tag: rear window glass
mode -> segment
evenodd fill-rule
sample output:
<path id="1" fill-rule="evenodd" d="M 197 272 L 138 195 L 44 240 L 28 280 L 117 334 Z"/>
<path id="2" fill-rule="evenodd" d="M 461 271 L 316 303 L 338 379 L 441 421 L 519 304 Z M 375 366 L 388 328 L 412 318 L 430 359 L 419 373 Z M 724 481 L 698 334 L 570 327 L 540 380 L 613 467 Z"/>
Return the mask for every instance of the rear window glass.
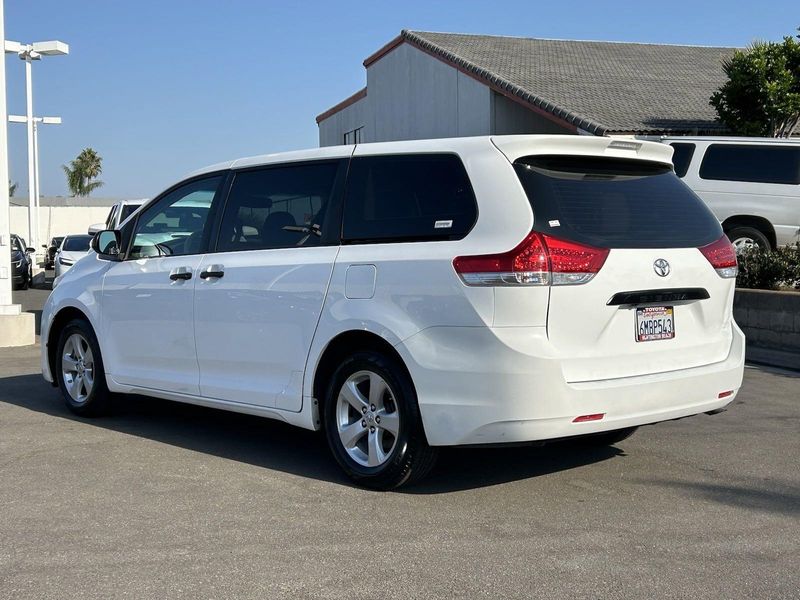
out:
<path id="1" fill-rule="evenodd" d="M 688 170 L 693 155 L 695 150 L 695 144 L 687 143 L 672 143 L 671 145 L 674 150 L 672 160 L 676 175 L 681 178 L 685 176 Z"/>
<path id="2" fill-rule="evenodd" d="M 707 148 L 700 167 L 700 178 L 710 180 L 724 180 L 746 182 L 788 184 L 800 184 L 800 145 L 795 147 L 760 144 L 743 145 L 727 144 L 712 144 Z"/>
<path id="3" fill-rule="evenodd" d="M 719 223 L 702 201 L 666 166 L 657 163 L 603 158 L 538 156 L 519 159 L 514 166 L 533 208 L 535 230 L 556 237 L 603 248 L 642 248 L 697 247 L 716 241 L 723 234 Z"/>
<path id="4" fill-rule="evenodd" d="M 478 214 L 473 191 L 467 174 L 459 158 L 450 154 L 428 154 L 367 157 L 354 158 L 351 163 L 344 209 L 343 239 L 352 242 L 451 240 L 463 238 L 473 226 Z"/>

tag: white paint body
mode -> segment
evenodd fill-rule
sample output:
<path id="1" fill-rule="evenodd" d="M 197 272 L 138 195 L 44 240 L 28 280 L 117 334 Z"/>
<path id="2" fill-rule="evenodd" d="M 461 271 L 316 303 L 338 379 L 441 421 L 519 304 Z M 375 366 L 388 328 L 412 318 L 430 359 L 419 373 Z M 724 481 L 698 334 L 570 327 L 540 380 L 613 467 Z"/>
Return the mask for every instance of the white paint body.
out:
<path id="1" fill-rule="evenodd" d="M 586 285 L 557 287 L 467 287 L 451 264 L 455 256 L 508 251 L 531 231 L 535 215 L 511 164 L 518 157 L 535 154 L 562 154 L 621 157 L 670 163 L 671 148 L 646 142 L 636 149 L 615 149 L 610 138 L 567 136 L 509 136 L 397 142 L 330 148 L 259 157 L 215 165 L 204 172 L 323 158 L 446 151 L 461 157 L 477 198 L 479 218 L 470 233 L 460 241 L 366 244 L 250 251 L 108 262 L 93 255 L 77 264 L 48 299 L 42 318 L 42 367 L 45 378 L 52 381 L 48 357 L 51 325 L 58 312 L 70 306 L 84 313 L 98 334 L 109 387 L 114 392 L 137 393 L 275 418 L 310 429 L 320 428 L 313 390 L 316 365 L 335 336 L 352 331 L 372 332 L 393 346 L 406 364 L 416 389 L 426 435 L 432 446 L 542 440 L 606 431 L 692 415 L 722 408 L 734 399 L 743 378 L 744 337 L 732 319 L 733 279 L 721 279 L 698 249 L 612 250 L 600 273 Z M 679 286 L 706 287 L 711 299 L 675 305 L 678 336 L 671 340 L 636 344 L 632 309 L 605 305 L 616 291 Z M 225 277 L 170 282 L 170 270 L 181 266 L 196 272 L 212 265 L 223 266 Z M 654 273 L 653 260 L 664 257 L 674 266 L 666 282 Z M 575 416 L 604 413 L 602 420 L 574 424 Z"/>

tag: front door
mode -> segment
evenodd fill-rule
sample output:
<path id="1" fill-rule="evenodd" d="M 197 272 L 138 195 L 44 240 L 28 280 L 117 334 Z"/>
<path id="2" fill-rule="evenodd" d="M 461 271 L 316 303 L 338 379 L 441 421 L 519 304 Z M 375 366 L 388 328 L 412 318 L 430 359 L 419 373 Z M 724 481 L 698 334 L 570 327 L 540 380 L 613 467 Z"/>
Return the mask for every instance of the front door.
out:
<path id="1" fill-rule="evenodd" d="M 338 249 L 339 229 L 338 204 L 346 163 L 342 161 L 319 162 L 265 167 L 235 173 L 223 215 L 216 252 L 205 255 L 199 268 L 195 300 L 195 330 L 201 394 L 205 397 L 296 411 L 301 410 L 303 370 L 320 315 Z"/>
<path id="2" fill-rule="evenodd" d="M 111 267 L 104 276 L 101 318 L 105 343 L 106 369 L 110 377 L 119 384 L 194 395 L 199 394 L 198 375 L 193 326 L 194 291 L 198 270 L 211 229 L 212 203 L 225 176 L 215 175 L 181 185 L 168 192 L 138 217 L 125 259 Z"/>

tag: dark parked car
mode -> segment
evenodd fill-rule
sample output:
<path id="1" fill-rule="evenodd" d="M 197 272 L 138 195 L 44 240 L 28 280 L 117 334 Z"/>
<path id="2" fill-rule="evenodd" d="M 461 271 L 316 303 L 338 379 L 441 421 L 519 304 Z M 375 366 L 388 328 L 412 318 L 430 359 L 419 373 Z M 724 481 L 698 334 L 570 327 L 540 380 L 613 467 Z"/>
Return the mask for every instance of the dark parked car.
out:
<path id="1" fill-rule="evenodd" d="M 45 259 L 45 268 L 50 269 L 54 268 L 55 262 L 55 255 L 63 240 L 65 236 L 58 236 L 52 238 L 49 244 L 42 247 L 46 248 Z"/>
<path id="2" fill-rule="evenodd" d="M 12 283 L 15 288 L 22 289 L 26 289 L 30 286 L 32 279 L 32 265 L 33 261 L 30 254 L 35 250 L 26 246 L 25 240 L 14 234 L 11 234 L 11 257 Z"/>

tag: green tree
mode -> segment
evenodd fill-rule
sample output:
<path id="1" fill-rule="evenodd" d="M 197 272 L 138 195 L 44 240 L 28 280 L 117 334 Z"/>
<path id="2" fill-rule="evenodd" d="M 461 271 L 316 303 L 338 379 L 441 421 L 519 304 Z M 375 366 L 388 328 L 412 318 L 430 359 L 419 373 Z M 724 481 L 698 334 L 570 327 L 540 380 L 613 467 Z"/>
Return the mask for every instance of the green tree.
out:
<path id="1" fill-rule="evenodd" d="M 9 181 L 9 197 L 13 197 L 15 192 L 17 188 L 17 184 L 18 183 Z"/>
<path id="2" fill-rule="evenodd" d="M 800 122 L 800 42 L 791 36 L 786 36 L 782 42 L 756 42 L 744 50 L 736 50 L 732 56 L 723 62 L 723 68 L 729 80 L 711 96 L 710 103 L 717 111 L 718 119 L 737 134 L 751 136 L 786 137 L 791 136 Z"/>
<path id="3" fill-rule="evenodd" d="M 67 184 L 71 194 L 74 196 L 87 196 L 93 191 L 103 185 L 103 182 L 95 179 L 102 173 L 102 158 L 96 151 L 91 148 L 86 148 L 68 165 L 61 165 L 67 178 Z"/>

